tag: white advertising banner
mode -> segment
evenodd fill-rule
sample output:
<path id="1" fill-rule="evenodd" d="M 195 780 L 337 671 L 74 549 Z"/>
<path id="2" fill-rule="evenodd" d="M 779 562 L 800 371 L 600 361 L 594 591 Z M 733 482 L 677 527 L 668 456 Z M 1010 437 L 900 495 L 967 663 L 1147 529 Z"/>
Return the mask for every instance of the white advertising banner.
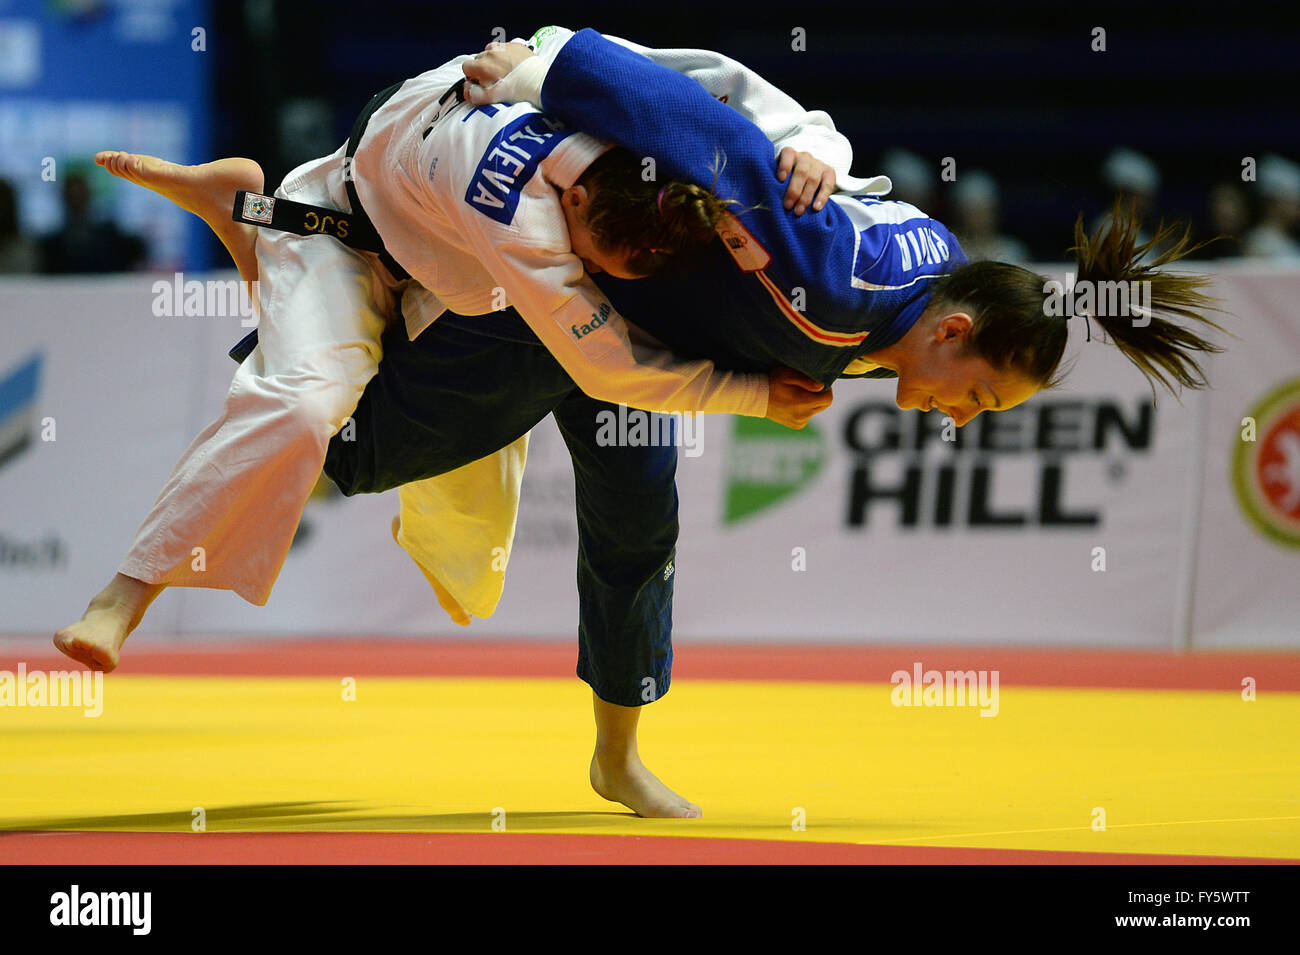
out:
<path id="1" fill-rule="evenodd" d="M 1189 415 L 1171 400 L 1154 403 L 1143 380 L 1114 349 L 1094 343 L 1079 349 L 1066 386 L 1010 411 L 984 414 L 945 442 L 942 415 L 897 409 L 894 381 L 841 381 L 833 405 L 801 433 L 746 421 L 719 422 L 723 447 L 686 464 L 682 487 L 684 525 L 677 589 L 679 627 L 714 638 L 736 638 L 945 642 L 961 641 L 1141 646 L 1168 644 L 1180 567 L 1181 521 L 1192 464 Z"/>
<path id="2" fill-rule="evenodd" d="M 892 381 L 840 381 L 832 408 L 799 433 L 751 419 L 707 416 L 683 431 L 679 471 L 682 529 L 676 565 L 676 636 L 717 640 L 956 642 L 1152 647 L 1181 645 L 1300 646 L 1300 383 L 1300 326 L 1288 310 L 1300 297 L 1300 275 L 1234 268 L 1216 286 L 1238 340 L 1209 364 L 1213 392 L 1154 402 L 1143 377 L 1113 348 L 1072 319 L 1067 385 L 1011 411 L 982 415 L 948 441 L 940 414 L 897 410 Z M 242 317 L 159 315 L 153 275 L 94 280 L 6 280 L 0 291 L 0 633 L 47 633 L 75 618 L 112 573 L 180 452 L 219 411 L 234 364 L 223 353 L 246 332 Z M 344 498 L 324 482 L 309 506 L 270 604 L 258 609 L 223 591 L 175 590 L 162 595 L 141 631 L 159 634 L 455 635 L 564 638 L 576 633 L 574 484 L 566 450 L 549 420 L 533 434 L 516 543 L 498 613 L 461 631 L 443 615 L 418 570 L 390 538 L 396 494 Z M 1242 419 L 1255 415 L 1256 441 L 1241 440 Z"/>
<path id="3" fill-rule="evenodd" d="M 1216 292 L 1231 304 L 1233 331 L 1241 337 L 1214 359 L 1211 375 L 1214 388 L 1205 397 L 1204 464 L 1200 516 L 1196 532 L 1195 578 L 1191 593 L 1192 621 L 1191 644 L 1200 647 L 1300 647 L 1300 311 L 1300 271 L 1262 279 L 1251 270 L 1233 270 L 1220 273 Z"/>

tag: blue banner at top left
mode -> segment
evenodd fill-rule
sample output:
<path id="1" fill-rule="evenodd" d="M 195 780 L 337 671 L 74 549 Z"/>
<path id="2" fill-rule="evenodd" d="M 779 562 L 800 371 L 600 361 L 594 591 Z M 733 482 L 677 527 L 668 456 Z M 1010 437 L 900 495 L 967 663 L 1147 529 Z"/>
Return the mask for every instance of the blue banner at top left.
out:
<path id="1" fill-rule="evenodd" d="M 209 0 L 9 0 L 0 3 L 0 176 L 14 191 L 21 231 L 46 243 L 64 227 L 74 204 L 89 205 L 88 216 L 102 229 L 111 229 L 144 249 L 134 265 L 170 270 L 209 268 L 202 223 L 164 199 L 94 168 L 93 155 L 104 148 L 143 152 L 186 163 L 210 160 L 208 131 L 211 125 L 211 6 Z"/>

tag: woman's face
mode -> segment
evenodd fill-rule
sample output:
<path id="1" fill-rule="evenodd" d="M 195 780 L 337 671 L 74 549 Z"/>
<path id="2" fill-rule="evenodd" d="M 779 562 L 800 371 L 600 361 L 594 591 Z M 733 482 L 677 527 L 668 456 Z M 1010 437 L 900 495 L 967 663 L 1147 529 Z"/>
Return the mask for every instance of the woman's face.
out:
<path id="1" fill-rule="evenodd" d="M 899 374 L 896 402 L 900 409 L 937 410 L 950 417 L 959 428 L 985 411 L 1000 411 L 1015 407 L 1032 397 L 1039 389 L 1014 371 L 1000 371 L 965 347 L 972 321 L 964 312 L 946 315 L 923 316 L 891 352 L 889 366 Z"/>

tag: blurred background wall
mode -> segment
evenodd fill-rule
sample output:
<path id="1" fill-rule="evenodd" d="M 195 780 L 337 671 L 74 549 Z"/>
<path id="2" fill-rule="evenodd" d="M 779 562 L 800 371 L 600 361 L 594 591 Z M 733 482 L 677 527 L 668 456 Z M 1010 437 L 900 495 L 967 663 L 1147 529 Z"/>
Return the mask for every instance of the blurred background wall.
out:
<path id="1" fill-rule="evenodd" d="M 1095 4 L 803 4 L 783 10 L 738 4 L 446 4 L 325 0 L 0 0 L 0 273 L 0 400 L 0 632 L 51 630 L 73 618 L 107 578 L 176 457 L 217 410 L 233 367 L 223 351 L 246 331 L 241 316 L 157 317 L 155 284 L 229 265 L 201 225 L 156 196 L 113 179 L 89 164 L 96 148 L 128 148 L 189 162 L 230 154 L 257 158 L 272 185 L 299 162 L 334 150 L 372 92 L 503 35 L 526 36 L 545 23 L 593 27 L 649 45 L 713 48 L 743 61 L 810 107 L 828 111 L 855 145 L 855 174 L 890 173 L 901 197 L 951 225 L 972 254 L 1060 268 L 1077 214 L 1092 224 L 1118 195 L 1134 199 L 1151 216 L 1191 221 L 1198 236 L 1230 236 L 1200 253 L 1244 340 L 1209 365 L 1215 392 L 1152 405 L 1140 376 L 1110 349 L 1070 338 L 1076 372 L 1065 390 L 980 427 L 956 450 L 927 443 L 883 453 L 882 434 L 925 435 L 923 415 L 892 409 L 892 383 L 847 383 L 801 445 L 722 419 L 706 420 L 706 454 L 682 462 L 683 534 L 678 591 L 678 635 L 744 639 L 908 639 L 1149 645 L 1300 644 L 1300 341 L 1293 303 L 1300 298 L 1300 127 L 1294 98 L 1298 41 L 1273 8 L 1238 4 L 1210 19 L 1190 8 Z M 347 502 L 323 487 L 309 510 L 271 606 L 259 611 L 224 593 L 168 592 L 145 625 L 155 632 L 450 632 L 416 571 L 388 540 L 389 496 Z M 567 460 L 548 425 L 540 431 L 530 463 L 516 560 L 501 611 L 470 634 L 563 636 L 573 631 L 571 484 Z M 909 522 L 902 497 L 863 498 L 865 487 L 902 490 L 918 468 L 921 516 Z M 1244 417 L 1258 418 L 1261 434 L 1248 448 L 1239 435 Z M 792 567 L 792 548 L 806 548 L 807 572 Z M 1108 547 L 1110 567 L 1097 571 L 1093 548 Z"/>

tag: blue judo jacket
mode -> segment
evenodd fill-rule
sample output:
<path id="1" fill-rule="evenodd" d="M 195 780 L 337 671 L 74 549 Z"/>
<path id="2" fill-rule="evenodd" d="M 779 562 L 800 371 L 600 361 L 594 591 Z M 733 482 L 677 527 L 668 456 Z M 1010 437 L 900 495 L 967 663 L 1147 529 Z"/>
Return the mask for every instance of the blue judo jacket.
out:
<path id="1" fill-rule="evenodd" d="M 735 202 L 735 220 L 721 231 L 695 273 L 685 277 L 624 282 L 601 275 L 596 279 L 623 314 L 684 357 L 706 357 L 737 371 L 758 371 L 784 364 L 830 386 L 855 361 L 898 341 L 924 312 L 932 279 L 968 261 L 948 228 L 907 203 L 836 194 L 823 210 L 796 217 L 782 208 L 786 184 L 777 181 L 771 144 L 761 131 L 688 78 L 612 42 L 592 30 L 581 30 L 565 44 L 548 70 L 541 92 L 542 109 L 559 120 L 654 160 L 658 178 L 694 181 Z M 892 377 L 894 373 L 881 369 L 866 373 L 872 377 Z"/>

